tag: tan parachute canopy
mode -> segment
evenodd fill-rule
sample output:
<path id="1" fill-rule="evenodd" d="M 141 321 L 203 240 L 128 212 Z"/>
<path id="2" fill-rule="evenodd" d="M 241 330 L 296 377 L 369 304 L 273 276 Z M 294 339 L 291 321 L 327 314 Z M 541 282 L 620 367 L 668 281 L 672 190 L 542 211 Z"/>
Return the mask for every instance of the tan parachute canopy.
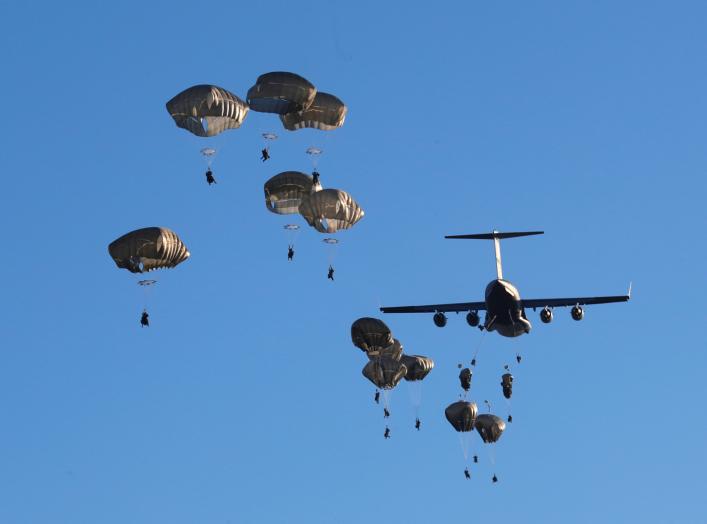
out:
<path id="1" fill-rule="evenodd" d="M 407 367 L 407 373 L 405 377 L 405 381 L 416 381 L 424 379 L 427 376 L 434 366 L 434 362 L 431 358 L 417 355 L 406 355 L 402 354 L 401 359 L 402 363 Z"/>
<path id="2" fill-rule="evenodd" d="M 321 92 L 317 92 L 313 102 L 306 110 L 282 115 L 280 117 L 284 127 L 288 130 L 293 131 L 305 128 L 310 128 L 328 131 L 341 127 L 344 123 L 347 111 L 346 105 L 339 99 L 333 95 Z"/>
<path id="3" fill-rule="evenodd" d="M 190 254 L 186 247 L 177 234 L 167 228 L 155 227 L 149 227 L 127 233 L 111 243 L 108 249 L 110 255 L 118 267 L 127 269 L 133 273 L 142 273 L 161 268 L 172 268 L 189 258 Z"/>
<path id="4" fill-rule="evenodd" d="M 445 413 L 446 418 L 455 429 L 457 432 L 468 432 L 473 430 L 478 410 L 476 403 L 464 401 L 458 401 L 451 404 L 446 408 Z"/>
<path id="5" fill-rule="evenodd" d="M 494 443 L 498 441 L 505 429 L 506 423 L 500 418 L 491 414 L 481 414 L 476 418 L 475 427 L 482 439 L 486 443 Z"/>
<path id="6" fill-rule="evenodd" d="M 369 361 L 364 367 L 362 371 L 363 375 L 367 378 L 380 389 L 393 389 L 407 373 L 407 369 L 403 363 L 390 357 L 382 357 L 377 359 Z"/>
<path id="7" fill-rule="evenodd" d="M 393 339 L 393 343 L 386 347 L 379 350 L 374 349 L 366 353 L 370 360 L 381 357 L 386 357 L 391 358 L 399 362 L 403 353 L 403 347 L 398 339 Z"/>
<path id="8" fill-rule="evenodd" d="M 316 95 L 316 87 L 304 78 L 296 74 L 287 72 L 271 72 L 259 76 L 255 85 L 248 90 L 247 99 L 251 109 L 258 112 L 285 114 L 302 111 L 310 107 Z"/>
<path id="9" fill-rule="evenodd" d="M 189 88 L 173 97 L 166 105 L 168 111 L 178 127 L 183 128 L 200 137 L 209 137 L 217 135 L 226 130 L 240 127 L 248 112 L 248 105 L 234 94 L 222 88 L 212 85 L 197 85 Z"/>
<path id="10" fill-rule="evenodd" d="M 393 338 L 390 330 L 386 324 L 381 320 L 373 317 L 363 317 L 355 320 L 351 327 L 351 338 L 354 345 L 367 353 L 374 350 L 379 350 L 393 344 Z"/>
<path id="11" fill-rule="evenodd" d="M 264 189 L 266 205 L 271 212 L 279 214 L 294 214 L 299 212 L 299 207 L 303 197 L 307 195 L 312 191 L 313 183 L 313 177 L 305 173 L 294 171 L 286 171 L 272 177 L 264 184 Z"/>
<path id="12" fill-rule="evenodd" d="M 503 391 L 503 394 L 506 399 L 510 399 L 512 395 L 513 376 L 509 373 L 502 374 L 502 381 L 501 383 Z"/>
<path id="13" fill-rule="evenodd" d="M 348 193 L 335 189 L 324 189 L 303 197 L 299 210 L 301 214 L 309 224 L 321 233 L 334 233 L 341 230 L 350 228 L 364 216 L 364 211 Z"/>
<path id="14" fill-rule="evenodd" d="M 469 368 L 464 368 L 460 371 L 459 378 L 461 387 L 466 391 L 470 391 L 469 390 L 471 386 L 472 373 Z"/>

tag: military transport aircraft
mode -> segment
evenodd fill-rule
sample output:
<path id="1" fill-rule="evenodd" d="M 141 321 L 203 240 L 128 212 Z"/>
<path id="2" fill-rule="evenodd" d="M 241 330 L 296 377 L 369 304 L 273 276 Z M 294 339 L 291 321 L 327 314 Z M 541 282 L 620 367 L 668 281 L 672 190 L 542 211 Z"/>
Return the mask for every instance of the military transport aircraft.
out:
<path id="1" fill-rule="evenodd" d="M 466 318 L 469 325 L 490 331 L 496 331 L 501 335 L 507 337 L 516 337 L 531 331 L 531 325 L 525 314 L 525 308 L 543 308 L 540 313 L 540 318 L 543 323 L 550 323 L 553 318 L 553 308 L 571 306 L 571 315 L 574 320 L 580 321 L 584 317 L 583 305 L 623 302 L 630 300 L 630 285 L 627 295 L 617 296 L 534 299 L 521 299 L 519 292 L 509 281 L 503 279 L 500 249 L 500 239 L 543 234 L 543 231 L 521 232 L 500 232 L 495 230 L 491 233 L 445 236 L 449 239 L 485 239 L 494 241 L 497 273 L 497 278 L 489 283 L 486 288 L 484 302 L 469 302 L 415 306 L 385 307 L 379 309 L 384 313 L 434 313 L 433 320 L 438 327 L 445 327 L 447 320 L 445 312 L 467 312 Z M 484 325 L 479 325 L 480 321 L 478 311 L 486 310 Z"/>

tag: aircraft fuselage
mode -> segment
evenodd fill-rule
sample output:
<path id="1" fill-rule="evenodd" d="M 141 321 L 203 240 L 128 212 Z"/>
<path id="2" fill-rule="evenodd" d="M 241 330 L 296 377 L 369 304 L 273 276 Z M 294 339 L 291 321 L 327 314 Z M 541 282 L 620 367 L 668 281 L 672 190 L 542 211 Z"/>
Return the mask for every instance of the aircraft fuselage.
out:
<path id="1" fill-rule="evenodd" d="M 490 282 L 487 286 L 485 292 L 486 314 L 484 326 L 488 331 L 496 331 L 501 335 L 507 337 L 516 337 L 530 332 L 532 326 L 527 319 L 518 290 L 508 281 L 501 279 L 497 279 Z"/>

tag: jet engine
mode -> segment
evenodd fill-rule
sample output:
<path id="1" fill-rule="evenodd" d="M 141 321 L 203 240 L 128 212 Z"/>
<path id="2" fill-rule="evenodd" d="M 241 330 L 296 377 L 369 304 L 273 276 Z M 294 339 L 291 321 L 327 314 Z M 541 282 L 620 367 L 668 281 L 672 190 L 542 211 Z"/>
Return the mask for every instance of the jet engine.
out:
<path id="1" fill-rule="evenodd" d="M 447 325 L 447 318 L 442 312 L 438 312 L 433 315 L 433 320 L 436 326 L 441 328 Z"/>
<path id="2" fill-rule="evenodd" d="M 571 308 L 571 315 L 573 319 L 577 321 L 582 320 L 584 315 L 583 308 L 578 305 L 575 306 Z"/>
<path id="3" fill-rule="evenodd" d="M 467 323 L 472 327 L 476 327 L 479 325 L 480 319 L 478 313 L 475 311 L 471 311 L 467 314 L 466 319 Z"/>
<path id="4" fill-rule="evenodd" d="M 540 318 L 543 323 L 549 324 L 553 319 L 553 314 L 552 310 L 547 307 L 545 307 L 540 313 Z"/>

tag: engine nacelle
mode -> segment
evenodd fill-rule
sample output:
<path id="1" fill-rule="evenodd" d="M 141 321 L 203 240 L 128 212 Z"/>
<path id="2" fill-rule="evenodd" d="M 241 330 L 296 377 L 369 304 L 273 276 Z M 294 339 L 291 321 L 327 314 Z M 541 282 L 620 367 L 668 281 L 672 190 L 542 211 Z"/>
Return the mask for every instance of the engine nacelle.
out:
<path id="1" fill-rule="evenodd" d="M 543 323 L 548 324 L 553 321 L 553 314 L 552 310 L 547 307 L 540 311 L 540 318 Z"/>
<path id="2" fill-rule="evenodd" d="M 571 315 L 574 320 L 579 321 L 583 319 L 584 313 L 583 309 L 581 306 L 577 305 L 571 308 Z"/>
<path id="3" fill-rule="evenodd" d="M 472 327 L 476 327 L 478 326 L 480 322 L 480 318 L 477 312 L 476 311 L 472 311 L 467 314 L 466 319 L 467 323 Z"/>
<path id="4" fill-rule="evenodd" d="M 436 326 L 441 328 L 447 325 L 447 318 L 442 312 L 438 312 L 433 315 L 433 320 Z"/>

